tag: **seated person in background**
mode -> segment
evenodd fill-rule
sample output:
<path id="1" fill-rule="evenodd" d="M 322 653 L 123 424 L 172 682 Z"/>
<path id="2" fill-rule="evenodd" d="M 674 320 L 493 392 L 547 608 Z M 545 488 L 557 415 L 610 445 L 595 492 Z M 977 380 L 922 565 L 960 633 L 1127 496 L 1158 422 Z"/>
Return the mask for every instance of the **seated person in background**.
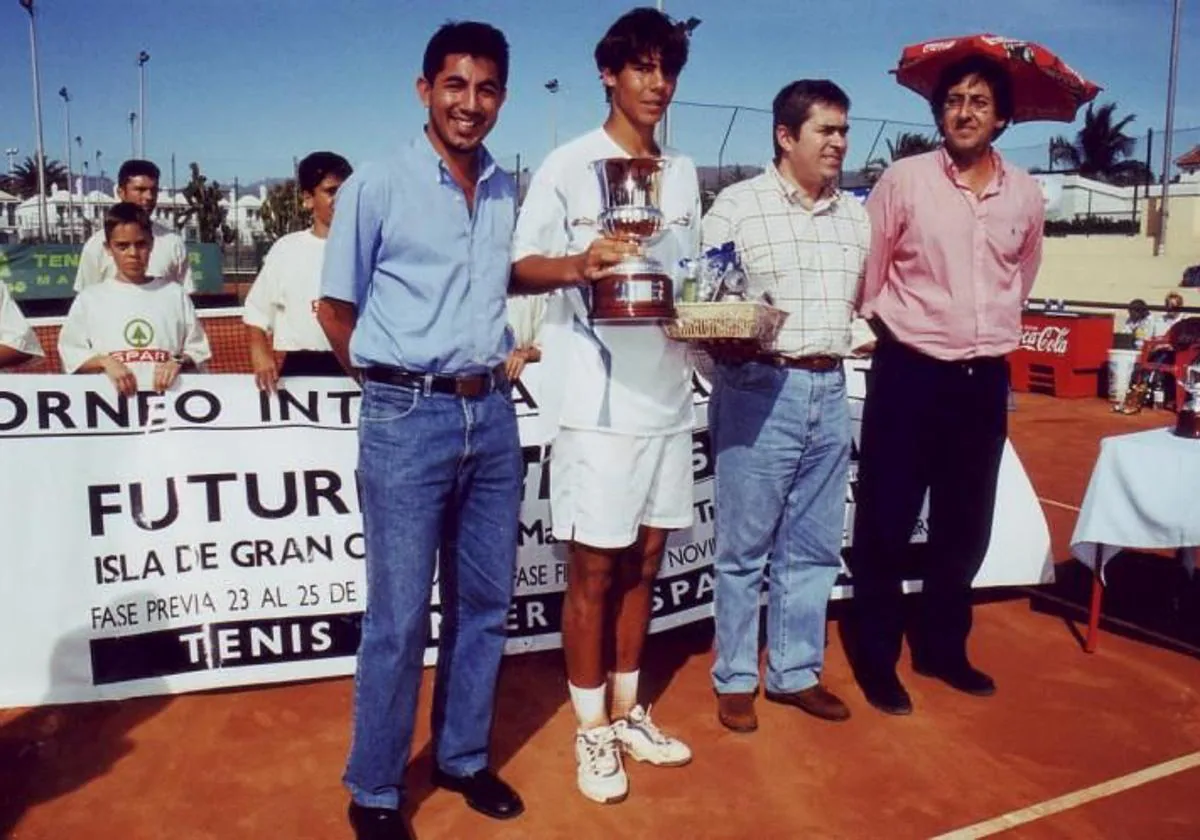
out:
<path id="1" fill-rule="evenodd" d="M 117 269 L 114 280 L 89 286 L 75 297 L 59 336 L 58 347 L 65 373 L 105 373 L 122 395 L 133 395 L 141 385 L 161 393 L 170 387 L 184 367 L 196 368 L 212 356 L 209 343 L 190 300 L 181 283 L 147 274 L 154 234 L 148 214 L 134 203 L 122 202 L 111 207 L 104 221 L 105 246 Z"/>
<path id="2" fill-rule="evenodd" d="M 272 245 L 244 303 L 243 321 L 246 325 L 255 383 L 260 390 L 274 391 L 280 376 L 303 375 L 344 376 L 344 372 L 333 353 L 316 317 L 321 273 L 327 237 L 333 217 L 335 194 L 353 171 L 346 158 L 324 150 L 307 155 L 298 165 L 298 183 L 304 208 L 312 213 L 311 228 L 285 235 Z M 277 364 L 275 353 L 284 353 L 282 365 Z"/>
<path id="3" fill-rule="evenodd" d="M 505 364 L 507 378 L 514 380 L 519 378 L 526 364 L 541 361 L 540 333 L 545 310 L 545 295 L 519 295 L 509 297 L 507 301 L 508 323 L 514 334 L 515 345 Z"/>
<path id="4" fill-rule="evenodd" d="M 1143 299 L 1138 298 L 1130 301 L 1127 308 L 1127 315 L 1121 332 L 1131 336 L 1134 347 L 1140 349 L 1145 340 L 1151 337 L 1153 324 L 1148 306 Z"/>
<path id="5" fill-rule="evenodd" d="M 18 365 L 35 356 L 40 357 L 44 355 L 40 344 L 33 330 L 25 319 L 16 302 L 10 294 L 7 285 L 0 280 L 0 368 Z"/>
<path id="6" fill-rule="evenodd" d="M 129 202 L 143 209 L 151 221 L 153 249 L 150 256 L 148 272 L 151 277 L 180 282 L 188 294 L 195 291 L 189 260 L 183 238 L 169 227 L 153 222 L 152 217 L 158 201 L 160 169 L 151 161 L 134 159 L 125 161 L 119 169 L 117 195 L 121 202 Z M 107 249 L 104 232 L 100 230 L 87 240 L 81 252 L 74 286 L 77 293 L 89 286 L 117 277 L 117 267 Z"/>
<path id="7" fill-rule="evenodd" d="M 1177 292 L 1172 291 L 1167 294 L 1164 300 L 1165 311 L 1161 313 L 1154 319 L 1151 338 L 1165 338 L 1170 329 L 1183 317 L 1182 309 L 1183 305 L 1183 297 Z"/>

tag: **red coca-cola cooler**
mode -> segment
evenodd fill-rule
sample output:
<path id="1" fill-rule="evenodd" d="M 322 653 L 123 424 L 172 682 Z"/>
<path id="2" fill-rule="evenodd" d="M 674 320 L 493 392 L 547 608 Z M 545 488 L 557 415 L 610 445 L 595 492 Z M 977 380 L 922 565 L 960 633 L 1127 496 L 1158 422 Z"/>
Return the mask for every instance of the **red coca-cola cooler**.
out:
<path id="1" fill-rule="evenodd" d="M 1113 324 L 1111 315 L 1058 312 L 1025 312 L 1022 316 L 1022 330 L 1019 348 L 1009 355 L 1012 388 L 1018 391 L 1046 393 L 1061 397 L 1094 397 L 1102 393 L 1108 351 L 1112 345 Z"/>

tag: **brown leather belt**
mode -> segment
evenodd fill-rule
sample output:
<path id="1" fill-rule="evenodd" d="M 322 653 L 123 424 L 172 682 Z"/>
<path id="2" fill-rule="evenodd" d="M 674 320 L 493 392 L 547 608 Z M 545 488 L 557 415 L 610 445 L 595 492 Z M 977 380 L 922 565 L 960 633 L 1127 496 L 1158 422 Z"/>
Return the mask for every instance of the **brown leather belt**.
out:
<path id="1" fill-rule="evenodd" d="M 840 357 L 829 355 L 788 356 L 777 354 L 760 354 L 752 358 L 754 362 L 781 368 L 805 370 L 812 372 L 827 372 L 841 368 L 842 361 Z"/>
<path id="2" fill-rule="evenodd" d="M 439 393 L 468 398 L 484 397 L 507 382 L 503 365 L 497 367 L 486 373 L 459 376 L 423 373 L 389 366 L 375 365 L 365 369 L 362 374 L 366 379 L 396 386 L 421 389 L 425 394 Z"/>

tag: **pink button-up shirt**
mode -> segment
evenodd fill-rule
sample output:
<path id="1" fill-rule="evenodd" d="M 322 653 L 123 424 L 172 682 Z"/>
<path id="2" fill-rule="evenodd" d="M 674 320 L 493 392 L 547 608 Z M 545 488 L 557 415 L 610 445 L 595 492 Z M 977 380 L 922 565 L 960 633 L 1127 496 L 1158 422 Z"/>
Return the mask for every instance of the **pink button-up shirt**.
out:
<path id="1" fill-rule="evenodd" d="M 899 160 L 887 168 L 865 203 L 871 220 L 872 237 L 860 302 L 861 315 L 881 318 L 898 340 L 930 356 L 945 360 L 1004 355 L 1018 347 L 1022 303 L 1031 291 L 1041 260 L 1044 212 L 1042 191 L 1031 175 L 996 156 L 996 176 L 979 197 L 959 180 L 949 154 L 943 149 Z"/>

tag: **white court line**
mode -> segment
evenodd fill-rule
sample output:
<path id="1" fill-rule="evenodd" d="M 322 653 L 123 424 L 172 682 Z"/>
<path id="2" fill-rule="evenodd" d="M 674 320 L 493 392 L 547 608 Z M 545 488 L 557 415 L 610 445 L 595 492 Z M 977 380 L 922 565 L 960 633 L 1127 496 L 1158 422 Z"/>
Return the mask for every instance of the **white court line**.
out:
<path id="1" fill-rule="evenodd" d="M 971 840 L 990 836 L 1039 819 L 1056 814 L 1105 797 L 1200 766 L 1200 750 L 1151 767 L 1021 809 L 966 827 L 940 835 L 933 840 Z"/>
<path id="2" fill-rule="evenodd" d="M 1107 624 L 1114 625 L 1130 630 L 1181 650 L 1200 656 L 1200 648 L 1174 638 L 1140 626 L 1134 623 L 1108 616 L 1103 616 L 1102 621 Z M 1085 614 L 1089 612 L 1087 607 L 1057 596 L 1029 587 L 1018 587 L 1033 597 L 1042 598 Z"/>
<path id="3" fill-rule="evenodd" d="M 1080 507 L 1049 499 L 1038 497 L 1038 500 L 1042 503 L 1050 506 L 1072 511 L 1076 512 L 1080 512 L 1081 508 Z"/>

